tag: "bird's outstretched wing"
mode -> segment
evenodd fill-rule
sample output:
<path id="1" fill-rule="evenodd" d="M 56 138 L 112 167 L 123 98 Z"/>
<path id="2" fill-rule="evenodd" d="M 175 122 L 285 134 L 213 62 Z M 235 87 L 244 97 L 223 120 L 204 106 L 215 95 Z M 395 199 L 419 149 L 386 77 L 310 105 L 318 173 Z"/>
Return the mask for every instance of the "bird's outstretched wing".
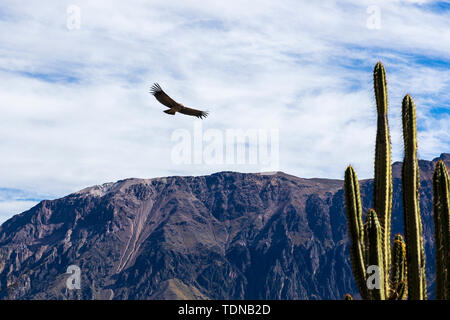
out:
<path id="1" fill-rule="evenodd" d="M 207 116 L 209 112 L 190 108 L 186 107 L 179 103 L 174 100 L 164 92 L 158 83 L 155 83 L 151 88 L 151 92 L 160 103 L 171 109 L 172 110 L 165 110 L 166 113 L 173 115 L 177 112 L 179 112 L 183 114 L 197 117 L 201 119 Z"/>
<path id="2" fill-rule="evenodd" d="M 180 108 L 181 106 L 182 105 L 174 100 L 164 92 L 158 83 L 155 83 L 151 88 L 150 94 L 151 92 L 159 102 L 169 108 Z"/>
<path id="3" fill-rule="evenodd" d="M 190 108 L 186 107 L 183 107 L 179 112 L 183 114 L 197 117 L 201 119 L 205 117 L 207 117 L 208 113 L 207 111 L 203 111 Z"/>

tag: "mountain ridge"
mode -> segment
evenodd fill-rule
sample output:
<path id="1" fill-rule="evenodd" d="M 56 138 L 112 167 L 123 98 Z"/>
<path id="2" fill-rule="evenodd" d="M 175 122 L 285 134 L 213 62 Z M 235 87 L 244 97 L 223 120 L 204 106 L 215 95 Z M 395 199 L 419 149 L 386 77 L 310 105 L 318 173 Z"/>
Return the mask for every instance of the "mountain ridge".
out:
<path id="1" fill-rule="evenodd" d="M 225 171 L 203 176 L 177 176 L 147 179 L 131 178 L 85 188 L 59 199 L 42 201 L 31 209 L 13 217 L 0 226 L 0 283 L 2 290 L 15 281 L 18 285 L 12 294 L 12 298 L 29 299 L 170 299 L 177 298 L 214 299 L 341 299 L 346 292 L 357 295 L 349 263 L 347 231 L 343 201 L 342 180 L 317 178 L 306 179 L 279 172 L 275 174 L 256 174 Z M 421 160 L 421 208 L 423 214 L 428 277 L 433 279 L 433 236 L 431 209 L 432 190 L 430 179 L 434 163 L 441 158 L 449 165 L 450 154 L 444 154 L 432 161 Z M 394 191 L 393 211 L 393 233 L 402 232 L 401 182 L 397 173 L 402 164 L 397 162 L 393 164 Z M 65 287 L 66 269 L 71 264 L 79 265 L 82 271 L 82 290 L 70 290 Z M 371 179 L 361 180 L 361 192 L 365 210 L 371 206 L 372 190 Z M 7 295 L 3 290 L 0 297 L 5 299 Z"/>

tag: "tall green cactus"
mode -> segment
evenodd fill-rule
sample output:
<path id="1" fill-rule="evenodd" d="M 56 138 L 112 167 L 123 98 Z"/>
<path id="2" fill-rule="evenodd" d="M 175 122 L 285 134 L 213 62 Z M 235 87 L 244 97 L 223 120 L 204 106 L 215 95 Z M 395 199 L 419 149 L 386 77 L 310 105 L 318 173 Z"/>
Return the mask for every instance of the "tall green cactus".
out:
<path id="1" fill-rule="evenodd" d="M 382 235 L 384 272 L 387 276 L 390 268 L 390 245 L 391 223 L 392 193 L 393 188 L 392 181 L 391 150 L 391 145 L 387 114 L 388 110 L 386 75 L 385 68 L 379 61 L 374 68 L 374 88 L 377 107 L 377 126 L 375 156 L 373 202 L 373 206 L 383 231 Z M 388 292 L 389 288 L 388 277 L 386 276 L 383 283 L 385 292 Z"/>
<path id="2" fill-rule="evenodd" d="M 406 245 L 406 252 L 408 268 L 408 299 L 415 300 L 421 300 L 426 299 L 427 295 L 426 289 L 425 262 L 425 256 L 423 244 L 423 235 L 419 198 L 420 176 L 417 155 L 417 134 L 415 108 L 414 102 L 410 95 L 406 95 L 403 100 L 402 105 L 403 136 L 404 142 L 404 158 L 402 170 L 402 183 Z"/>
<path id="3" fill-rule="evenodd" d="M 450 224 L 449 220 L 450 210 L 450 183 L 447 169 L 443 161 L 438 161 L 433 176 L 433 206 L 435 230 L 436 264 L 436 299 L 443 300 L 450 300 Z"/>
<path id="4" fill-rule="evenodd" d="M 348 227 L 351 238 L 350 253 L 352 268 L 358 289 L 363 299 L 368 299 L 365 273 L 366 274 L 364 239 L 364 229 L 362 221 L 362 208 L 360 194 L 359 183 L 355 171 L 350 165 L 345 172 L 345 184 L 344 182 L 345 197 Z"/>
<path id="5" fill-rule="evenodd" d="M 391 147 L 387 114 L 388 106 L 387 102 L 386 73 L 383 66 L 379 61 L 374 68 L 374 86 L 378 117 L 375 155 L 373 209 L 369 210 L 364 226 L 362 222 L 362 209 L 359 186 L 355 170 L 350 166 L 346 169 L 344 187 L 346 208 L 351 245 L 350 250 L 353 274 L 362 298 L 367 299 L 400 299 L 421 300 L 427 298 L 427 291 L 425 271 L 425 254 L 423 242 L 423 231 L 419 199 L 420 177 L 417 153 L 417 132 L 414 100 L 407 94 L 402 101 L 402 117 L 404 148 L 404 158 L 402 170 L 402 181 L 405 235 L 406 243 L 401 235 L 396 235 L 391 252 L 390 243 L 391 230 L 392 188 Z M 433 177 L 433 201 L 436 253 L 436 299 L 450 299 L 450 184 L 448 172 L 444 162 L 440 160 L 436 165 Z M 378 266 L 380 271 L 379 283 L 383 284 L 379 288 L 368 290 L 367 285 L 367 268 L 372 265 Z"/>
<path id="6" fill-rule="evenodd" d="M 350 165 L 346 170 L 344 186 L 347 216 L 351 241 L 351 259 L 353 273 L 361 295 L 363 299 L 405 299 L 426 299 L 425 256 L 423 246 L 423 234 L 419 203 L 419 170 L 417 156 L 417 133 L 414 102 L 409 95 L 404 97 L 402 108 L 403 131 L 405 155 L 402 173 L 403 199 L 405 224 L 406 244 L 401 235 L 396 235 L 392 248 L 390 248 L 392 197 L 393 189 L 392 180 L 391 147 L 387 114 L 388 108 L 387 100 L 386 73 L 382 64 L 378 62 L 374 69 L 374 87 L 378 115 L 375 157 L 373 203 L 374 208 L 368 211 L 364 231 L 362 227 L 361 211 L 362 212 L 358 181 L 354 170 Z M 367 277 L 367 267 L 371 265 L 378 265 L 380 272 L 380 279 L 381 287 L 376 290 L 368 290 L 366 283 Z"/>
<path id="7" fill-rule="evenodd" d="M 392 200 L 392 188 L 391 146 L 387 114 L 388 109 L 387 96 L 386 73 L 383 65 L 379 61 L 374 68 L 374 88 L 377 106 L 378 117 L 375 156 L 374 198 L 374 210 L 370 210 L 367 215 L 364 229 L 362 225 L 362 210 L 358 180 L 354 169 L 350 166 L 346 169 L 344 186 L 349 230 L 351 241 L 351 259 L 353 273 L 362 299 L 372 299 L 403 298 L 403 294 L 399 294 L 390 287 L 391 250 L 390 245 L 391 214 Z M 379 269 L 379 281 L 381 288 L 373 290 L 367 290 L 367 268 L 372 265 L 376 265 Z"/>

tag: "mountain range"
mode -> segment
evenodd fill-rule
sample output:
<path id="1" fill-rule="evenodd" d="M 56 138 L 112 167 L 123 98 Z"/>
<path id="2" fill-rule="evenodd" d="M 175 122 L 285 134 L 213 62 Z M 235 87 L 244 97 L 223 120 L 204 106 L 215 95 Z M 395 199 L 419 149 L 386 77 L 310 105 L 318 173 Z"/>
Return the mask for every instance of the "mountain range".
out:
<path id="1" fill-rule="evenodd" d="M 178 176 L 150 179 L 127 179 L 86 188 L 57 200 L 44 200 L 29 210 L 14 216 L 0 226 L 0 299 L 22 299 L 342 299 L 346 293 L 358 296 L 350 265 L 349 246 L 342 180 L 324 179 L 304 179 L 280 172 L 269 174 L 221 172 L 206 176 Z M 432 195 L 431 179 L 435 162 L 441 158 L 450 167 L 450 154 L 443 154 L 432 161 L 420 160 L 421 178 L 420 192 L 429 294 L 432 299 L 435 270 L 433 238 Z M 393 163 L 393 188 L 392 234 L 403 233 L 403 213 L 401 189 L 401 162 Z M 68 278 L 67 268 L 73 264 L 81 269 L 81 289 L 70 289 L 65 285 Z M 360 180 L 364 211 L 372 206 L 373 180 Z"/>

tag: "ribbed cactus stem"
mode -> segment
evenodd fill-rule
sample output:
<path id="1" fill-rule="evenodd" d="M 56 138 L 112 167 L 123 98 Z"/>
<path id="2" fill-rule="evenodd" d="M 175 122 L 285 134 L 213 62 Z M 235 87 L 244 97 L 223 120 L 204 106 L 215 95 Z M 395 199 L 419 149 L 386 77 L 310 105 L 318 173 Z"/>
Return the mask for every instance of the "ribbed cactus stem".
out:
<path id="1" fill-rule="evenodd" d="M 450 184 L 448 172 L 445 163 L 441 160 L 437 162 L 433 176 L 433 208 L 435 232 L 436 262 L 436 299 L 443 300 L 450 300 L 450 224 L 449 220 L 450 210 L 449 206 L 450 200 Z"/>
<path id="2" fill-rule="evenodd" d="M 384 271 L 387 275 L 389 274 L 391 258 L 390 257 L 391 211 L 392 205 L 392 194 L 393 190 L 392 181 L 391 150 L 391 146 L 388 122 L 388 102 L 387 93 L 386 74 L 385 69 L 381 62 L 378 62 L 374 69 L 374 86 L 377 108 L 377 126 L 375 155 L 374 178 L 373 203 L 374 210 L 377 214 L 382 230 Z M 387 293 L 389 289 L 388 278 L 386 275 L 384 285 Z"/>
<path id="3" fill-rule="evenodd" d="M 346 208 L 348 227 L 351 241 L 350 246 L 350 254 L 353 273 L 359 291 L 363 299 L 367 299 L 366 274 L 366 269 L 364 259 L 364 227 L 362 221 L 362 209 L 359 184 L 356 173 L 352 166 L 349 166 L 345 172 L 344 188 Z"/>
<path id="4" fill-rule="evenodd" d="M 376 266 L 379 270 L 378 274 L 379 288 L 367 289 L 370 299 L 375 300 L 385 300 L 384 279 L 383 249 L 382 235 L 382 231 L 377 215 L 372 208 L 368 213 L 366 218 L 365 227 L 365 238 L 367 269 L 371 266 Z"/>
<path id="5" fill-rule="evenodd" d="M 402 109 L 403 134 L 404 142 L 404 158 L 402 172 L 402 177 L 404 216 L 406 241 L 406 245 L 408 272 L 408 299 L 413 300 L 421 300 L 426 299 L 425 254 L 423 244 L 423 233 L 419 202 L 419 193 L 420 181 L 417 154 L 417 132 L 414 100 L 408 95 L 403 98 Z"/>
<path id="6" fill-rule="evenodd" d="M 406 247 L 403 238 L 399 233 L 395 237 L 392 248 L 392 261 L 391 265 L 390 286 L 391 289 L 390 294 L 390 299 L 397 300 L 402 300 L 406 297 L 407 291 L 407 276 L 406 253 Z"/>

